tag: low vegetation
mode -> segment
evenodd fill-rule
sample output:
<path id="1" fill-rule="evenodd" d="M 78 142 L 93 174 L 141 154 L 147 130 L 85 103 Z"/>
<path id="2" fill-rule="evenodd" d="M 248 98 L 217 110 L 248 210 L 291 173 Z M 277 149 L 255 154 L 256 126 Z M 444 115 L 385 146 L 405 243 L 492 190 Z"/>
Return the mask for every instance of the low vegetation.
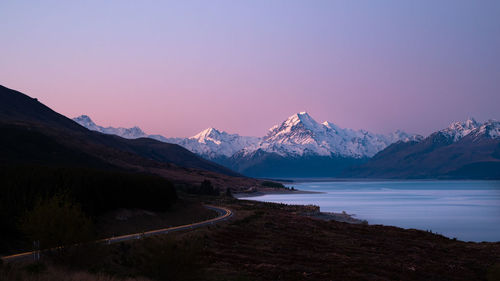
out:
<path id="1" fill-rule="evenodd" d="M 190 185 L 184 188 L 183 190 L 188 193 L 191 194 L 204 195 L 215 196 L 219 196 L 221 192 L 219 188 L 214 186 L 213 185 L 211 181 L 205 179 L 205 180 L 200 183 L 202 184 L 196 185 Z"/>
<path id="2" fill-rule="evenodd" d="M 0 166 L 0 220 L 3 230 L 0 234 L 0 253 L 5 253 L 11 251 L 15 248 L 19 249 L 23 244 L 18 237 L 27 237 L 22 235 L 22 228 L 27 229 L 26 222 L 21 222 L 23 217 L 28 220 L 33 219 L 43 212 L 57 211 L 56 205 L 73 211 L 77 208 L 82 211 L 83 215 L 92 219 L 109 211 L 121 208 L 138 208 L 155 211 L 167 211 L 177 198 L 176 191 L 172 183 L 158 176 L 107 170 L 37 166 Z M 63 200 L 57 196 L 64 196 Z M 70 224 L 75 222 L 65 221 Z M 51 201 L 55 199 L 58 203 Z"/>
<path id="3" fill-rule="evenodd" d="M 223 196 L 218 197 L 204 197 L 210 204 L 220 203 L 235 211 L 234 217 L 228 222 L 190 231 L 176 233 L 90 249 L 84 254 L 73 255 L 77 259 L 67 259 L 63 262 L 45 259 L 46 268 L 35 265 L 29 274 L 41 276 L 39 281 L 53 272 L 67 271 L 70 276 L 76 272 L 87 275 L 85 280 L 254 280 L 446 280 L 499 280 L 500 243 L 466 243 L 423 231 L 402 229 L 395 227 L 348 224 L 334 221 L 327 222 L 302 215 L 317 211 L 317 206 L 301 206 L 238 200 Z M 10 273 L 27 274 L 24 268 L 10 269 Z M 37 273 L 36 268 L 43 268 Z"/>
<path id="4" fill-rule="evenodd" d="M 19 224 L 22 231 L 30 241 L 38 241 L 39 247 L 44 248 L 49 248 L 61 246 L 70 246 L 76 243 L 91 241 L 94 237 L 93 222 L 84 214 L 79 205 L 73 203 L 64 195 L 58 194 L 50 198 L 38 201 L 32 210 L 26 213 L 21 219 Z"/>

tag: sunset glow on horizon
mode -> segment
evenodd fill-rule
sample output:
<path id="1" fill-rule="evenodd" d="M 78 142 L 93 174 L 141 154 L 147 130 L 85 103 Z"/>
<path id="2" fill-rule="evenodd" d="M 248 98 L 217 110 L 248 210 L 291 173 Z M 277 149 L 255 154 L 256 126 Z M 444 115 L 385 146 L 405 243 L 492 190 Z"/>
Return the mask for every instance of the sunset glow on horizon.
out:
<path id="1" fill-rule="evenodd" d="M 209 126 L 241 135 L 263 136 L 269 127 L 298 112 L 306 111 L 319 122 L 330 121 L 342 127 L 385 133 L 399 129 L 424 135 L 471 116 L 481 121 L 500 118 L 500 1 L 199 1 L 158 2 L 154 1 L 47 1 L 43 4 L 26 1 L 1 1 L 0 6 L 0 84 L 27 94 L 70 118 L 86 114 L 101 126 L 130 127 L 136 125 L 148 133 L 174 137 L 192 136 Z"/>

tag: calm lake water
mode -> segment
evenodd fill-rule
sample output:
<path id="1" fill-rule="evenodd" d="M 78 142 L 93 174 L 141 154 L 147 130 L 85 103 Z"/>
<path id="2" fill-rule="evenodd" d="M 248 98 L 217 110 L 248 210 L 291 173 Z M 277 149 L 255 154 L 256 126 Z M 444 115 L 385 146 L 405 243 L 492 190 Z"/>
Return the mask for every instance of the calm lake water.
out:
<path id="1" fill-rule="evenodd" d="M 345 182 L 333 181 L 295 182 L 289 185 L 301 190 L 324 192 L 313 194 L 299 194 L 267 195 L 249 198 L 253 200 L 291 204 L 312 204 L 321 206 L 321 211 L 332 212 L 338 212 L 345 211 L 350 214 L 355 214 L 358 219 L 365 219 L 371 224 L 381 224 L 432 231 L 450 237 L 465 241 L 500 241 L 500 181 L 362 181 L 358 182 L 350 181 Z"/>

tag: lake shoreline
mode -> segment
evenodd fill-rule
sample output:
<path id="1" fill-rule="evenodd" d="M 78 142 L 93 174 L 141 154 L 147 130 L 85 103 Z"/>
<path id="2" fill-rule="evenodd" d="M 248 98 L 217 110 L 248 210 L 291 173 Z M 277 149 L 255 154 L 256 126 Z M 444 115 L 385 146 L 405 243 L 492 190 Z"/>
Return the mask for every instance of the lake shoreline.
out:
<path id="1" fill-rule="evenodd" d="M 307 191 L 295 189 L 296 190 L 284 189 L 277 189 L 275 190 L 261 190 L 252 192 L 244 193 L 234 193 L 233 196 L 235 198 L 240 199 L 257 197 L 267 195 L 283 195 L 287 194 L 291 195 L 302 194 L 322 194 L 325 192 L 311 191 Z"/>
<path id="2" fill-rule="evenodd" d="M 355 219 L 365 220 L 372 224 L 398 227 L 408 229 L 417 229 L 441 234 L 451 239 L 456 238 L 461 241 L 488 242 L 500 242 L 500 218 L 496 215 L 500 210 L 500 181 L 466 180 L 449 180 L 445 181 L 419 180 L 375 181 L 329 181 L 322 179 L 287 184 L 288 189 L 293 185 L 296 191 L 288 190 L 265 190 L 244 194 L 237 194 L 236 198 L 257 201 L 280 203 L 290 205 L 313 205 L 321 207 L 314 216 L 319 219 L 340 221 L 345 220 L 344 214 L 353 214 Z"/>
<path id="3" fill-rule="evenodd" d="M 353 224 L 368 224 L 368 220 L 358 219 L 355 214 L 349 214 L 344 211 L 340 213 L 338 212 L 321 212 L 319 206 L 318 207 L 319 211 L 312 212 L 301 214 L 303 215 L 325 221 L 332 221 L 343 222 Z M 252 192 L 250 193 L 239 193 L 233 194 L 234 198 L 243 200 L 251 197 L 253 201 L 257 197 L 267 195 L 287 195 L 310 194 L 325 194 L 325 192 L 309 191 L 298 190 L 280 189 L 281 190 L 268 191 L 270 190 Z M 305 206 L 304 204 L 300 206 Z"/>

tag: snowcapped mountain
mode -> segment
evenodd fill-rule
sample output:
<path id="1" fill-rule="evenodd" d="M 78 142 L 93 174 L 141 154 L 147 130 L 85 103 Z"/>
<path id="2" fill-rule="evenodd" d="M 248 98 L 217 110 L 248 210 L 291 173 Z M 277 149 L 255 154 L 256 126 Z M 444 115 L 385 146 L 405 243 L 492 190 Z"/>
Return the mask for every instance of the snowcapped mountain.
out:
<path id="1" fill-rule="evenodd" d="M 420 138 L 419 136 L 411 135 L 399 130 L 389 135 L 376 134 L 363 130 L 344 129 L 330 122 L 317 123 L 307 112 L 301 112 L 291 116 L 282 123 L 271 128 L 260 144 L 254 150 L 259 148 L 268 152 L 273 152 L 283 156 L 289 156 L 296 157 L 312 155 L 323 156 L 345 157 L 358 158 L 371 157 L 392 143 L 399 141 L 407 141 Z M 247 149 L 247 152 L 252 152 L 252 149 Z"/>
<path id="2" fill-rule="evenodd" d="M 208 128 L 196 135 L 185 139 L 176 139 L 171 141 L 184 147 L 191 151 L 209 159 L 216 159 L 222 157 L 228 157 L 245 148 L 254 146 L 259 143 L 260 139 L 256 137 L 241 136 L 237 134 L 232 134 L 212 128 Z"/>
<path id="3" fill-rule="evenodd" d="M 445 135 L 454 142 L 455 142 L 461 139 L 465 136 L 469 134 L 474 130 L 481 126 L 483 124 L 478 123 L 474 118 L 469 118 L 464 122 L 456 122 L 452 123 L 449 127 L 439 131 L 440 132 Z"/>
<path id="4" fill-rule="evenodd" d="M 490 120 L 483 123 L 478 122 L 471 117 L 464 122 L 454 122 L 448 127 L 431 134 L 423 140 L 405 143 L 395 143 L 379 153 L 362 165 L 346 169 L 340 176 L 344 177 L 369 178 L 432 178 L 489 179 L 500 179 L 500 121 Z"/>
<path id="5" fill-rule="evenodd" d="M 212 128 L 208 128 L 196 135 L 188 138 L 167 138 L 161 135 L 149 135 L 142 131 L 139 127 L 127 128 L 102 127 L 94 123 L 88 115 L 82 115 L 72 119 L 89 130 L 92 130 L 107 134 L 112 134 L 131 139 L 145 137 L 154 139 L 163 142 L 178 144 L 195 153 L 205 158 L 211 159 L 215 159 L 223 157 L 228 157 L 245 148 L 254 146 L 259 143 L 260 138 L 254 137 L 239 136 L 238 134 L 232 134 Z"/>
<path id="6" fill-rule="evenodd" d="M 82 126 L 90 130 L 102 132 L 105 129 L 102 127 L 97 125 L 93 122 L 89 116 L 85 115 L 81 115 L 81 116 L 73 118 L 72 120 L 76 122 Z"/>
<path id="7" fill-rule="evenodd" d="M 489 120 L 484 123 L 479 123 L 473 118 L 469 118 L 463 122 L 456 122 L 452 123 L 449 127 L 439 131 L 441 133 L 449 138 L 452 142 L 456 142 L 467 136 L 484 136 L 490 138 L 500 138 L 500 122 L 493 120 Z"/>
<path id="8" fill-rule="evenodd" d="M 483 123 L 480 127 L 473 131 L 471 133 L 475 135 L 476 136 L 484 135 L 492 139 L 500 139 L 500 122 L 495 120 L 488 120 L 487 122 Z"/>
<path id="9" fill-rule="evenodd" d="M 83 115 L 73 120 L 89 129 L 108 134 L 113 134 L 128 138 L 148 137 L 164 142 L 179 144 L 189 150 L 205 158 L 216 162 L 245 175 L 259 177 L 330 177 L 341 176 L 343 172 L 366 162 L 366 167 L 371 167 L 370 173 L 359 170 L 342 176 L 379 176 L 396 177 L 403 164 L 408 166 L 407 170 L 410 177 L 412 171 L 421 171 L 429 174 L 449 166 L 447 163 L 468 163 L 473 159 L 481 159 L 486 154 L 488 161 L 500 154 L 494 148 L 500 137 L 500 122 L 492 120 L 480 123 L 471 118 L 463 122 L 454 122 L 447 128 L 436 132 L 425 138 L 419 135 L 409 134 L 399 130 L 389 134 L 377 134 L 364 130 L 357 130 L 342 128 L 331 122 L 317 123 L 307 112 L 301 112 L 291 116 L 281 123 L 271 127 L 263 138 L 242 136 L 221 131 L 214 128 L 209 128 L 189 138 L 169 138 L 159 135 L 148 135 L 136 126 L 129 129 L 97 126 L 88 116 Z M 447 147 L 456 143 L 451 149 L 459 151 L 451 156 L 463 155 L 458 160 L 438 149 Z M 467 150 L 476 151 L 473 158 L 463 158 L 470 154 Z M 427 161 L 425 165 L 414 159 L 418 158 Z M 428 155 L 427 151 L 439 151 Z M 394 174 L 386 174 L 391 170 Z"/>
<path id="10" fill-rule="evenodd" d="M 88 116 L 85 115 L 72 119 L 86 128 L 108 134 L 113 134 L 128 138 L 149 137 L 160 141 L 178 144 L 193 152 L 211 160 L 230 157 L 239 152 L 243 155 L 259 150 L 288 157 L 315 156 L 363 158 L 372 156 L 392 143 L 399 141 L 405 141 L 419 139 L 419 136 L 411 135 L 399 130 L 389 135 L 376 134 L 363 130 L 344 129 L 330 122 L 318 123 L 307 112 L 302 112 L 293 115 L 280 124 L 273 126 L 263 138 L 243 136 L 232 134 L 212 128 L 206 129 L 194 136 L 187 138 L 169 138 L 159 135 L 149 135 L 145 133 L 138 127 L 126 128 L 103 127 L 95 124 Z"/>
<path id="11" fill-rule="evenodd" d="M 118 135 L 124 138 L 132 139 L 144 137 L 148 137 L 148 135 L 142 131 L 139 127 L 136 126 L 131 128 L 124 128 L 118 127 L 120 128 L 110 127 L 104 127 L 97 125 L 93 122 L 89 116 L 85 115 L 80 116 L 72 119 L 76 122 L 90 130 L 97 131 L 106 134 Z"/>

